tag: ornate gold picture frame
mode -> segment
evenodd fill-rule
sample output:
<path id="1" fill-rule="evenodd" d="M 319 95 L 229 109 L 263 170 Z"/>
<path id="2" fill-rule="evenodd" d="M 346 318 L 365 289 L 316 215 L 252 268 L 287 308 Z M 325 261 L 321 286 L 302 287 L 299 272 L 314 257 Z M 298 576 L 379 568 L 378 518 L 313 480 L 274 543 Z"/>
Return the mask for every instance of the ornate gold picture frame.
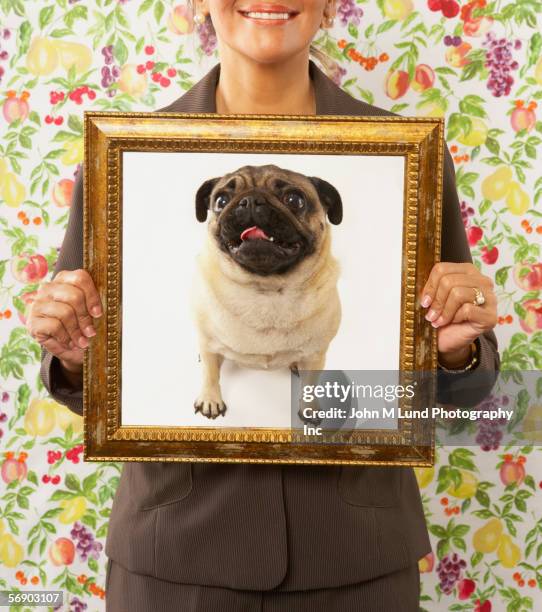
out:
<path id="1" fill-rule="evenodd" d="M 279 406 L 271 385 L 280 379 L 284 393 L 287 377 L 234 364 L 226 376 L 229 394 L 228 412 L 203 418 L 208 405 L 192 401 L 191 384 L 207 358 L 191 344 L 186 306 L 189 301 L 188 274 L 194 247 L 219 236 L 206 228 L 230 196 L 214 200 L 204 212 L 201 205 L 227 172 L 236 173 L 264 197 L 294 171 L 298 187 L 308 185 L 305 203 L 298 190 L 286 200 L 308 208 L 302 213 L 288 211 L 277 224 L 297 215 L 295 223 L 317 244 L 320 231 L 329 231 L 348 279 L 341 288 L 342 315 L 340 331 L 329 371 L 398 371 L 403 384 L 420 373 L 435 373 L 437 366 L 436 330 L 425 320 L 418 298 L 433 265 L 439 261 L 444 152 L 444 122 L 443 118 L 267 115 L 239 115 L 88 111 L 84 112 L 84 263 L 100 294 L 105 313 L 99 320 L 84 361 L 84 433 L 86 461 L 203 461 L 265 463 L 431 465 L 434 459 L 434 439 L 431 419 L 398 417 L 396 426 L 324 431 L 324 437 L 314 429 L 279 426 L 272 407 Z M 435 387 L 429 384 L 422 395 L 398 400 L 403 410 L 435 405 Z M 213 251 L 223 264 L 237 271 L 234 253 L 224 246 Z M 306 368 L 301 372 L 293 370 L 291 386 L 316 380 Z M 329 202 L 340 193 L 342 212 L 340 220 Z M 302 243 L 281 243 L 271 248 L 291 251 Z M 242 232 L 274 240 L 255 226 Z M 244 422 L 234 409 L 242 403 L 250 419 Z M 351 351 L 343 364 L 341 351 Z M 281 410 L 294 414 L 281 400 Z M 235 191 L 240 183 L 227 183 Z M 180 366 L 190 362 L 190 372 Z M 215 310 L 226 306 L 218 300 Z"/>

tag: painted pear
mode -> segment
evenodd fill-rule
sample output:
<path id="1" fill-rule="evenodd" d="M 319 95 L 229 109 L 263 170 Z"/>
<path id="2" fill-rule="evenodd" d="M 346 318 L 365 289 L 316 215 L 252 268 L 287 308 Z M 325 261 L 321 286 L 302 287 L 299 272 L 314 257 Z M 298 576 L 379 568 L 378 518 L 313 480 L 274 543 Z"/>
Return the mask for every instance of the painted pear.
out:
<path id="1" fill-rule="evenodd" d="M 18 178 L 14 173 L 6 172 L 1 180 L 0 189 L 0 198 L 10 207 L 15 208 L 21 205 L 21 203 L 25 200 L 26 194 L 26 187 Z"/>
<path id="2" fill-rule="evenodd" d="M 542 56 L 541 56 L 538 61 L 535 68 L 534 77 L 536 81 L 539 85 L 542 85 Z"/>
<path id="3" fill-rule="evenodd" d="M 24 550 L 20 543 L 17 541 L 11 533 L 5 533 L 0 538 L 0 562 L 9 568 L 13 568 L 20 564 L 24 556 Z"/>
<path id="4" fill-rule="evenodd" d="M 512 181 L 505 199 L 506 204 L 510 213 L 520 216 L 524 214 L 528 209 L 530 205 L 530 200 L 529 196 L 519 183 Z"/>
<path id="5" fill-rule="evenodd" d="M 77 74 L 83 73 L 90 69 L 92 62 L 92 51 L 85 45 L 67 41 L 59 40 L 56 42 L 61 64 L 66 71 L 68 71 L 72 65 L 75 65 L 75 70 Z"/>
<path id="6" fill-rule="evenodd" d="M 505 165 L 502 165 L 494 172 L 485 178 L 482 182 L 481 189 L 483 197 L 488 200 L 494 201 L 502 199 L 508 192 L 512 179 L 512 171 L 510 167 Z"/>
<path id="7" fill-rule="evenodd" d="M 503 529 L 500 519 L 493 517 L 482 527 L 475 532 L 473 536 L 473 547 L 477 552 L 486 553 L 490 553 L 495 551 L 499 545 Z"/>
<path id="8" fill-rule="evenodd" d="M 41 36 L 36 36 L 31 43 L 26 58 L 26 66 L 30 73 L 36 76 L 45 76 L 51 74 L 57 67 L 59 63 L 59 56 L 56 42 Z"/>
<path id="9" fill-rule="evenodd" d="M 497 552 L 498 557 L 502 565 L 507 568 L 514 568 L 521 559 L 521 552 L 519 547 L 513 541 L 510 535 L 506 534 L 503 534 L 500 539 Z"/>
<path id="10" fill-rule="evenodd" d="M 524 438 L 535 444 L 542 444 L 542 404 L 535 404 L 530 406 L 523 421 L 522 429 Z"/>

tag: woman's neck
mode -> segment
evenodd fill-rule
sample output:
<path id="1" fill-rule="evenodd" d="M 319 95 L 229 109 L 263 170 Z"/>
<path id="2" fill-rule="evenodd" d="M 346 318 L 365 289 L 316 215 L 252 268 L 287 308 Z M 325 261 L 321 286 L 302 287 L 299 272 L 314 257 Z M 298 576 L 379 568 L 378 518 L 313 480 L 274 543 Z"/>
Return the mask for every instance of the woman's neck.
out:
<path id="1" fill-rule="evenodd" d="M 216 109 L 218 114 L 299 114 L 316 115 L 316 104 L 314 88 L 308 72 L 308 57 L 305 53 L 297 55 L 283 62 L 272 64 L 256 63 L 226 48 L 220 52 L 220 75 L 216 90 Z"/>

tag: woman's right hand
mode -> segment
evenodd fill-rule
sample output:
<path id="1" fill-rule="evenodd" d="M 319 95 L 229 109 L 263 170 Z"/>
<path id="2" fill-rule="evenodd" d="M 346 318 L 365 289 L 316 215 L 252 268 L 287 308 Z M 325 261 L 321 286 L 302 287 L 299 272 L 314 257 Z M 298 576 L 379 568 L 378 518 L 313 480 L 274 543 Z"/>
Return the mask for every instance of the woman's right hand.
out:
<path id="1" fill-rule="evenodd" d="M 89 273 L 83 269 L 61 270 L 52 281 L 41 284 L 34 300 L 31 304 L 26 326 L 31 336 L 48 351 L 59 358 L 63 367 L 72 374 L 82 373 L 84 350 L 89 344 L 88 338 L 96 334 L 93 323 L 93 318 L 101 316 L 103 310 L 99 294 Z"/>

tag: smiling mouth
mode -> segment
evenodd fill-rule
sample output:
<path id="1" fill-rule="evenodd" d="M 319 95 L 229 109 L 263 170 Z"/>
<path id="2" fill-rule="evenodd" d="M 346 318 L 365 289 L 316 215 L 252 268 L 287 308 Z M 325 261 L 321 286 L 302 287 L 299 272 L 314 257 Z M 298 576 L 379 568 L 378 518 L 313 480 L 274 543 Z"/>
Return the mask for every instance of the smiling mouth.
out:
<path id="1" fill-rule="evenodd" d="M 267 235 L 264 230 L 257 226 L 253 226 L 244 230 L 240 235 L 238 239 L 228 241 L 227 246 L 232 254 L 236 254 L 247 247 L 251 249 L 260 245 L 265 248 L 264 245 L 274 249 L 284 255 L 292 255 L 298 252 L 302 246 L 301 241 L 287 242 L 281 240 L 273 236 Z"/>
<path id="2" fill-rule="evenodd" d="M 263 11 L 238 11 L 242 16 L 250 19 L 281 22 L 285 22 L 290 20 L 297 16 L 298 13 L 294 12 Z"/>

